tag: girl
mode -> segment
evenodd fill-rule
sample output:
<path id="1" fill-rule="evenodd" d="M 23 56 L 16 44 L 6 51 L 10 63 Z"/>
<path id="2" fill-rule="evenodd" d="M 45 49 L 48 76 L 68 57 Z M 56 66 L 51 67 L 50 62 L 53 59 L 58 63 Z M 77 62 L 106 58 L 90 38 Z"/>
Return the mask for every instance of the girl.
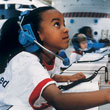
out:
<path id="1" fill-rule="evenodd" d="M 19 110 L 32 110 L 33 107 L 34 110 L 45 109 L 50 110 L 52 105 L 55 109 L 60 110 L 81 110 L 89 108 L 108 103 L 110 102 L 110 89 L 106 89 L 104 90 L 85 93 L 62 93 L 62 91 L 60 91 L 56 85 L 56 81 L 51 78 L 52 74 L 56 74 L 56 70 L 59 64 L 56 60 L 60 62 L 59 59 L 55 59 L 55 57 L 39 47 L 32 48 L 30 48 L 35 46 L 33 43 L 30 34 L 32 31 L 27 30 L 23 30 L 26 32 L 22 35 L 23 39 L 28 36 L 28 39 L 31 39 L 30 43 L 29 41 L 25 46 L 25 41 L 21 43 L 18 39 L 19 29 L 20 28 L 17 22 L 19 20 L 17 19 L 11 19 L 4 24 L 3 28 L 2 29 L 6 32 L 2 32 L 2 34 L 0 44 L 0 50 L 1 54 L 0 57 L 0 61 L 1 71 L 2 73 L 0 77 L 0 105 L 1 109 L 0 110 Z M 38 8 L 29 13 L 28 15 L 24 17 L 23 22 L 20 22 L 22 26 L 28 26 L 25 24 L 31 24 L 32 29 L 38 42 L 48 49 L 55 53 L 57 53 L 62 49 L 66 49 L 68 46 L 69 40 L 68 29 L 66 28 L 65 27 L 63 14 L 62 14 L 57 10 L 51 7 L 41 7 L 43 8 Z M 32 108 L 29 108 L 30 104 Z M 4 109 L 3 107 L 8 107 Z M 9 26 L 10 23 L 10 28 Z"/>

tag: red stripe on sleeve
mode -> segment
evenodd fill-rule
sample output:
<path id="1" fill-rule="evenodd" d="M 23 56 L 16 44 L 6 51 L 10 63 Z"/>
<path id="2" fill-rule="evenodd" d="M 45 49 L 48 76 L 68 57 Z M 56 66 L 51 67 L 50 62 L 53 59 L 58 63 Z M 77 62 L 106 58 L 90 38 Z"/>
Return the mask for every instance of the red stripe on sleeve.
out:
<path id="1" fill-rule="evenodd" d="M 39 109 L 48 107 L 50 105 L 46 103 L 44 105 L 44 103 L 40 105 L 42 106 L 38 107 L 34 106 L 35 101 L 39 98 L 42 88 L 49 82 L 51 81 L 55 81 L 52 79 L 48 78 L 44 80 L 39 83 L 36 87 L 31 94 L 29 98 L 29 102 L 31 106 L 35 109 Z"/>

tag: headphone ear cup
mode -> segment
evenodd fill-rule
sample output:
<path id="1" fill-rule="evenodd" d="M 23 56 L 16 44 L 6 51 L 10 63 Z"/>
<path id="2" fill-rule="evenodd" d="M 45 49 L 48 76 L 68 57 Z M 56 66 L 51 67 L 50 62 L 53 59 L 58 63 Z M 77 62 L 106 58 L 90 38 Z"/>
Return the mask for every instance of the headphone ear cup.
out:
<path id="1" fill-rule="evenodd" d="M 20 44 L 25 45 L 27 42 L 26 35 L 25 37 L 25 32 L 24 31 L 20 31 L 19 34 L 19 40 Z"/>
<path id="2" fill-rule="evenodd" d="M 78 43 L 74 42 L 73 47 L 74 49 L 75 47 L 75 50 L 79 51 L 80 47 Z"/>
<path id="3" fill-rule="evenodd" d="M 75 47 L 75 50 L 79 51 L 80 46 L 78 40 L 77 39 L 77 35 L 79 34 L 75 34 L 72 40 L 73 46 L 74 49 Z"/>
<path id="4" fill-rule="evenodd" d="M 22 26 L 22 30 L 19 31 L 19 41 L 22 46 L 23 44 L 23 48 L 24 47 L 26 51 L 30 52 L 34 52 L 38 50 L 39 50 L 39 46 L 33 42 L 35 41 L 34 40 L 38 41 L 37 40 L 33 32 L 30 24 L 25 24 L 27 25 Z"/>

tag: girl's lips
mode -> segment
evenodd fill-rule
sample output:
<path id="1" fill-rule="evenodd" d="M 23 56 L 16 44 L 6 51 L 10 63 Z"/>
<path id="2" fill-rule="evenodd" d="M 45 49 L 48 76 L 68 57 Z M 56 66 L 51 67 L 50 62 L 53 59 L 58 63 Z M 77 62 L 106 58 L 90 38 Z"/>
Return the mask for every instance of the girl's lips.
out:
<path id="1" fill-rule="evenodd" d="M 67 42 L 69 42 L 70 38 L 69 40 L 69 37 L 64 37 L 63 40 Z"/>
<path id="2" fill-rule="evenodd" d="M 63 41 L 65 39 L 69 39 L 69 36 L 65 36 L 64 38 L 63 36 Z"/>

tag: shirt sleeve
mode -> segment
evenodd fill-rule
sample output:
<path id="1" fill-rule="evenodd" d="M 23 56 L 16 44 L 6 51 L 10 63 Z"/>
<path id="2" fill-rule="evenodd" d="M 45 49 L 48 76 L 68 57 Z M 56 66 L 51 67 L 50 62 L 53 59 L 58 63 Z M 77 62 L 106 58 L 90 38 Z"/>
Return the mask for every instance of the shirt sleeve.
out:
<path id="1" fill-rule="evenodd" d="M 97 50 L 104 47 L 105 45 L 105 43 L 99 43 L 97 42 L 93 44 L 93 48 L 96 50 Z"/>
<path id="2" fill-rule="evenodd" d="M 87 40 L 88 48 L 91 49 L 91 48 L 95 50 L 97 50 L 101 48 L 105 47 L 106 44 L 104 43 L 100 43 L 96 41 L 93 41 Z"/>
<path id="3" fill-rule="evenodd" d="M 79 59 L 83 56 L 76 53 L 71 53 L 70 58 L 70 64 L 72 64 L 74 62 L 79 60 Z"/>
<path id="4" fill-rule="evenodd" d="M 27 68 L 28 72 L 32 75 L 29 75 L 32 77 L 32 81 L 34 86 L 35 87 L 30 95 L 29 100 L 30 105 L 35 109 L 39 109 L 44 108 L 49 106 L 46 101 L 44 101 L 43 97 L 41 95 L 44 89 L 45 88 L 49 85 L 52 84 L 56 84 L 56 82 L 52 79 L 51 79 L 47 70 L 42 66 L 38 60 L 38 58 L 33 58 L 30 63 L 28 67 Z"/>

